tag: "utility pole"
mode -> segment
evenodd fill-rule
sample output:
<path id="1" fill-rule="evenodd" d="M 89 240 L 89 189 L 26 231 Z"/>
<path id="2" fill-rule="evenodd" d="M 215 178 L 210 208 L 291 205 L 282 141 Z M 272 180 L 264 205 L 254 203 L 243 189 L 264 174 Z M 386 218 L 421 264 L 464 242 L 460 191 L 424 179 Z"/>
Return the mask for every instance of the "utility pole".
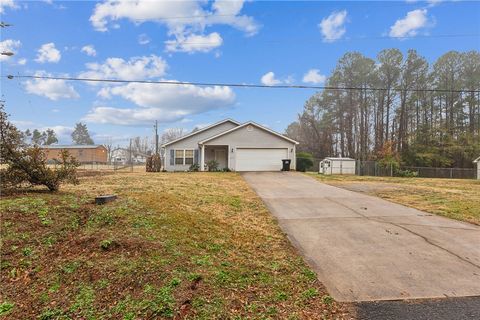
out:
<path id="1" fill-rule="evenodd" d="M 159 154 L 158 145 L 159 141 L 158 130 L 158 120 L 156 120 L 155 123 L 154 127 L 155 129 L 155 154 L 157 155 Z"/>

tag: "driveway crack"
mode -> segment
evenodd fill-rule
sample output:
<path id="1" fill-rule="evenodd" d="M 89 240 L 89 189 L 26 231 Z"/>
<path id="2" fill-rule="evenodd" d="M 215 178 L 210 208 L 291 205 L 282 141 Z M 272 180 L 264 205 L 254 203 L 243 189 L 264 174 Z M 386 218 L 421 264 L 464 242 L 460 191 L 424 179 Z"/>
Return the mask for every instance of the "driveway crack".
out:
<path id="1" fill-rule="evenodd" d="M 325 198 L 361 216 L 368 220 L 391 225 L 402 229 L 412 234 L 421 238 L 426 242 L 431 245 L 436 247 L 454 256 L 462 261 L 467 263 L 479 269 L 480 269 L 480 265 L 478 265 L 467 259 L 435 243 L 426 237 L 418 233 L 411 230 L 406 227 L 399 224 L 383 220 L 377 219 L 365 215 L 361 212 L 331 198 Z"/>

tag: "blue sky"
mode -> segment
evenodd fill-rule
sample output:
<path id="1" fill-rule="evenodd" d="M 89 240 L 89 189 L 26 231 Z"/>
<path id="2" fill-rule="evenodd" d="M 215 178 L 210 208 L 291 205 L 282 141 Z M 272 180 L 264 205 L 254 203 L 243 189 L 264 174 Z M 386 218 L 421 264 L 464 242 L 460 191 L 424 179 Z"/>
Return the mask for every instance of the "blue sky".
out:
<path id="1" fill-rule="evenodd" d="M 160 120 L 160 129 L 182 127 L 188 130 L 229 117 L 241 121 L 254 120 L 282 133 L 302 109 L 305 101 L 316 90 L 255 89 L 137 84 L 103 85 L 53 80 L 5 79 L 7 74 L 64 76 L 137 80 L 155 80 L 267 84 L 299 84 L 322 85 L 340 57 L 349 51 L 357 51 L 372 58 L 382 49 L 395 47 L 404 51 L 415 49 L 430 62 L 450 50 L 467 51 L 480 49 L 480 3 L 463 1 L 372 1 L 368 2 L 320 1 L 299 2 L 187 1 L 67 2 L 2 0 L 1 20 L 14 25 L 1 30 L 1 50 L 15 52 L 13 57 L 1 56 L 1 93 L 11 117 L 20 128 L 55 128 L 64 143 L 70 143 L 68 135 L 76 122 L 85 121 L 98 144 L 110 139 L 117 143 L 125 143 L 130 136 L 151 136 L 154 119 Z M 476 35 L 478 36 L 446 37 L 442 35 Z"/>

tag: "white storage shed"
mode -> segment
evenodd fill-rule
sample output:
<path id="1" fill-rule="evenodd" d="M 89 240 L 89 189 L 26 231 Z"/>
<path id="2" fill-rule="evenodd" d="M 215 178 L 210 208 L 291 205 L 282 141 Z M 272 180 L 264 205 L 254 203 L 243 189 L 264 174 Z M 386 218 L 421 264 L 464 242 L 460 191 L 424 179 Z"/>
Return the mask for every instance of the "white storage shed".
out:
<path id="1" fill-rule="evenodd" d="M 356 163 L 355 159 L 350 158 L 336 157 L 327 157 L 320 162 L 319 169 L 319 173 L 327 175 L 337 174 L 344 175 L 355 175 L 355 169 Z"/>
<path id="2" fill-rule="evenodd" d="M 478 179 L 480 179 L 480 157 L 479 157 L 473 161 L 476 165 L 477 168 L 476 171 L 477 172 L 476 177 Z"/>

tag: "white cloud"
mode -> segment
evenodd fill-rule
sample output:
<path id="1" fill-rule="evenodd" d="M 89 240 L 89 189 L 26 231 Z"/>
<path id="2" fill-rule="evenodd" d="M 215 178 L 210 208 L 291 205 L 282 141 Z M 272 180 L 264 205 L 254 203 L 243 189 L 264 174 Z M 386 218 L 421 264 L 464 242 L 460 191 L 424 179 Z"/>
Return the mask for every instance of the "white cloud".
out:
<path id="1" fill-rule="evenodd" d="M 437 6 L 436 5 L 441 3 L 442 2 L 444 1 L 442 0 L 427 0 L 428 5 L 429 3 L 429 7 Z"/>
<path id="2" fill-rule="evenodd" d="M 71 127 L 59 125 L 55 125 L 57 126 L 44 126 L 40 128 L 41 131 L 45 131 L 48 129 L 53 129 L 56 134 L 59 141 L 67 141 L 71 139 L 71 135 L 75 128 Z"/>
<path id="3" fill-rule="evenodd" d="M 27 60 L 26 58 L 23 58 L 19 59 L 17 63 L 20 65 L 26 65 L 27 61 Z"/>
<path id="4" fill-rule="evenodd" d="M 5 40 L 0 42 L 0 52 L 11 52 L 15 55 L 17 53 L 17 49 L 21 46 L 21 42 L 18 40 L 7 39 Z M 0 61 L 4 61 L 10 58 L 9 56 L 5 55 L 0 55 Z"/>
<path id="5" fill-rule="evenodd" d="M 248 35 L 253 35 L 258 32 L 259 26 L 252 17 L 240 13 L 244 4 L 244 0 L 228 1 L 219 1 L 209 2 L 201 0 L 191 1 L 150 1 L 146 0 L 128 1 L 107 0 L 96 5 L 90 20 L 95 29 L 99 31 L 107 31 L 110 23 L 122 19 L 127 19 L 137 24 L 149 21 L 157 22 L 166 26 L 168 31 L 168 35 L 173 37 L 173 48 L 181 48 L 173 51 L 187 51 L 183 45 L 175 45 L 175 41 L 178 43 L 187 38 L 194 37 L 206 37 L 204 34 L 206 28 L 213 25 L 229 25 L 244 32 Z M 206 39 L 216 43 L 222 38 L 217 34 L 216 39 Z M 188 49 L 188 52 L 201 51 L 207 50 L 193 50 L 199 46 L 197 45 Z M 172 17 L 178 17 L 173 20 Z M 212 37 L 212 33 L 208 36 Z M 167 48 L 169 44 L 167 41 Z"/>
<path id="6" fill-rule="evenodd" d="M 167 67 L 167 62 L 158 56 L 152 55 L 150 56 L 132 57 L 127 61 L 121 58 L 116 58 L 114 57 L 106 59 L 103 64 L 97 63 L 87 63 L 86 66 L 88 70 L 81 73 L 79 76 L 83 78 L 105 78 L 127 80 L 136 80 L 163 76 L 165 74 Z"/>
<path id="7" fill-rule="evenodd" d="M 261 79 L 262 84 L 266 85 L 271 86 L 277 85 L 282 83 L 282 81 L 278 79 L 275 78 L 275 76 L 274 72 L 270 71 L 262 76 Z"/>
<path id="8" fill-rule="evenodd" d="M 65 80 L 49 79 L 32 79 L 34 80 L 29 80 L 24 83 L 27 93 L 43 96 L 51 100 L 55 101 L 61 99 L 70 99 L 79 98 L 79 95 L 71 85 L 67 84 Z M 51 75 L 43 71 L 39 71 L 34 74 L 37 76 L 49 76 Z"/>
<path id="9" fill-rule="evenodd" d="M 319 73 L 321 72 L 317 69 L 310 69 L 303 77 L 303 82 L 307 83 L 311 83 L 315 84 L 324 83 L 326 80 L 326 76 Z"/>
<path id="10" fill-rule="evenodd" d="M 419 29 L 426 27 L 428 23 L 427 10 L 425 9 L 417 9 L 407 13 L 407 15 L 402 19 L 397 20 L 394 25 L 390 27 L 389 37 L 400 37 L 413 36 L 417 35 Z"/>
<path id="11" fill-rule="evenodd" d="M 201 87 L 193 85 L 168 85 L 150 84 L 130 83 L 126 85 L 105 88 L 104 92 L 108 90 L 108 96 L 118 96 L 135 103 L 138 107 L 125 109 L 103 106 L 97 107 L 91 110 L 84 118 L 86 121 L 98 123 L 108 123 L 122 125 L 138 125 L 149 124 L 153 120 L 158 120 L 162 122 L 178 121 L 190 115 L 199 113 L 214 109 L 226 107 L 233 104 L 235 99 L 235 94 L 231 88 L 224 86 Z M 169 80 L 174 84 L 175 80 Z"/>
<path id="12" fill-rule="evenodd" d="M 25 130 L 31 128 L 36 125 L 33 121 L 26 120 L 12 120 L 11 122 L 20 130 L 24 131 Z"/>
<path id="13" fill-rule="evenodd" d="M 187 52 L 192 53 L 197 51 L 202 52 L 208 52 L 222 45 L 223 39 L 217 32 L 213 32 L 208 35 L 197 35 L 193 34 L 186 36 L 180 36 L 173 40 L 169 40 L 165 41 L 166 47 L 166 51 L 173 52 Z"/>
<path id="14" fill-rule="evenodd" d="M 34 60 L 40 63 L 50 62 L 55 63 L 59 62 L 61 58 L 61 54 L 60 51 L 55 48 L 55 44 L 53 43 L 46 43 L 41 46 L 38 51 L 37 58 Z"/>
<path id="15" fill-rule="evenodd" d="M 347 21 L 347 10 L 336 12 L 332 12 L 328 17 L 323 19 L 318 26 L 319 26 L 325 42 L 332 42 L 339 39 L 344 35 L 346 31 L 345 24 Z"/>
<path id="16" fill-rule="evenodd" d="M 86 46 L 82 47 L 81 52 L 83 52 L 89 56 L 96 56 L 96 52 L 97 53 L 93 45 L 84 45 Z"/>
<path id="17" fill-rule="evenodd" d="M 141 45 L 145 45 L 149 43 L 150 43 L 151 39 L 147 36 L 149 35 L 144 34 L 140 34 L 138 37 L 138 43 Z"/>
<path id="18" fill-rule="evenodd" d="M 13 9 L 17 8 L 13 0 L 1 0 L 0 3 L 0 14 L 3 14 L 5 12 L 5 8 L 9 7 L 9 8 Z"/>

